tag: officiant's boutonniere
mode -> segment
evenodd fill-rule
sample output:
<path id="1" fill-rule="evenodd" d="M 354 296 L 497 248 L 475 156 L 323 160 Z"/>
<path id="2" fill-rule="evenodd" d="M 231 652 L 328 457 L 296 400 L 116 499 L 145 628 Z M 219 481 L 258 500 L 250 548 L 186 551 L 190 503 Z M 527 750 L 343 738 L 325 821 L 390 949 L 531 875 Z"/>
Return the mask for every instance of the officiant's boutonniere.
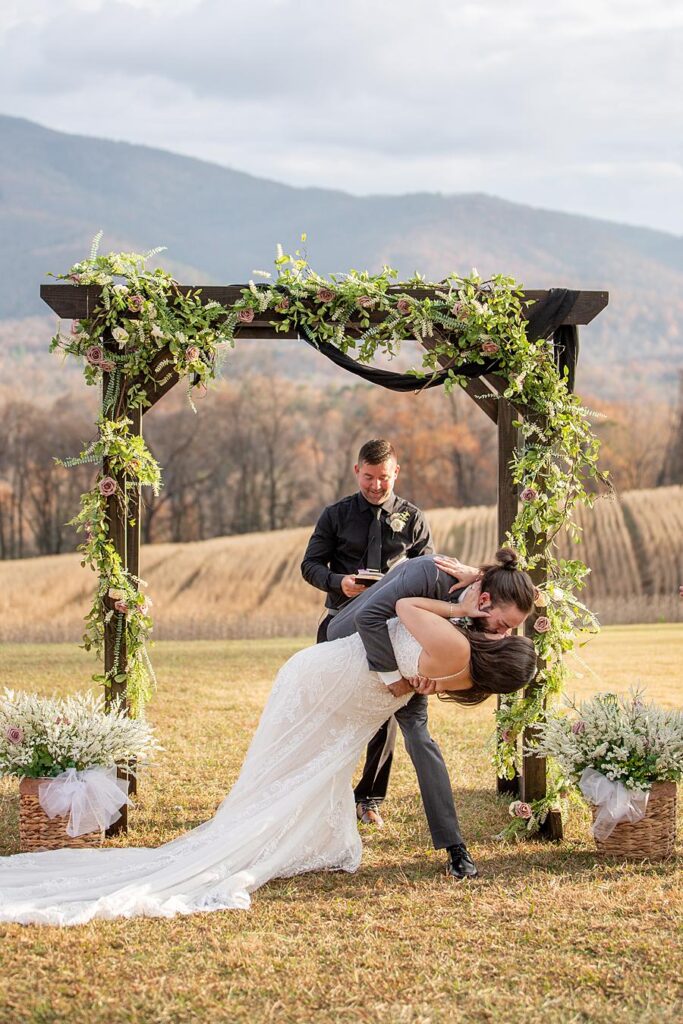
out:
<path id="1" fill-rule="evenodd" d="M 409 519 L 411 514 L 410 510 L 406 509 L 401 511 L 396 511 L 391 514 L 388 519 L 388 523 L 393 533 L 395 534 L 403 531 Z"/>

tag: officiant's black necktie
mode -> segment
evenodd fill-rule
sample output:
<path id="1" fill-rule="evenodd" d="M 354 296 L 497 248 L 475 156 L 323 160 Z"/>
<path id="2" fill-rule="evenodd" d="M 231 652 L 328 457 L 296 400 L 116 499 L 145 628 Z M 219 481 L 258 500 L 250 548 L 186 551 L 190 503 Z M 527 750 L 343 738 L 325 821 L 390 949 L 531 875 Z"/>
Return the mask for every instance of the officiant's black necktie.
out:
<path id="1" fill-rule="evenodd" d="M 381 523 L 381 508 L 373 509 L 373 518 L 370 525 L 368 537 L 367 558 L 367 563 L 366 568 L 373 569 L 381 571 L 382 546 Z"/>

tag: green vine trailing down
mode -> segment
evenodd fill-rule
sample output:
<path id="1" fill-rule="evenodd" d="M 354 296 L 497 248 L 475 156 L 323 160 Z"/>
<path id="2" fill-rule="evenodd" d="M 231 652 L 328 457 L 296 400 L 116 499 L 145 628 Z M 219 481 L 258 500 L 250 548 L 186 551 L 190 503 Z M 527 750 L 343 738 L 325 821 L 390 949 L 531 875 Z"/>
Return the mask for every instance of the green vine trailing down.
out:
<path id="1" fill-rule="evenodd" d="M 519 552 L 522 566 L 531 570 L 544 559 L 548 577 L 538 587 L 534 640 L 542 665 L 530 696 L 506 698 L 497 714 L 496 770 L 510 778 L 518 766 L 518 736 L 541 718 L 545 701 L 561 691 L 564 674 L 562 655 L 573 648 L 577 629 L 597 629 L 595 619 L 577 598 L 588 570 L 582 562 L 557 558 L 555 540 L 560 529 L 579 532 L 570 515 L 577 503 L 593 504 L 596 482 L 607 482 L 597 468 L 598 446 L 586 410 L 556 369 L 552 341 L 527 339 L 522 305 L 523 289 L 511 278 L 499 274 L 484 282 L 474 269 L 467 278 L 453 274 L 434 284 L 419 275 L 401 283 L 387 266 L 378 274 L 354 271 L 322 278 L 298 251 L 292 257 L 278 248 L 275 277 L 259 271 L 266 281 L 250 282 L 234 305 L 202 304 L 200 289 L 183 295 L 167 272 L 145 268 L 149 255 L 121 254 L 98 255 L 95 246 L 90 257 L 59 277 L 79 285 L 100 285 L 101 295 L 91 316 L 74 324 L 70 335 L 57 334 L 51 345 L 83 359 L 86 382 L 96 384 L 109 375 L 98 439 L 77 461 L 101 461 L 135 484 L 159 485 L 159 468 L 141 440 L 128 432 L 126 411 L 147 404 L 143 382 L 172 371 L 204 384 L 216 373 L 216 357 L 220 344 L 233 344 L 239 328 L 259 320 L 283 332 L 295 330 L 315 341 L 325 340 L 367 364 L 379 353 L 395 355 L 405 340 L 418 339 L 426 344 L 421 367 L 414 369 L 418 391 L 421 377 L 440 368 L 439 356 L 449 363 L 447 389 L 468 383 L 457 371 L 464 363 L 499 363 L 496 373 L 508 383 L 503 396 L 526 411 L 517 424 L 523 441 L 513 458 L 512 470 L 522 500 L 508 540 Z M 133 687 L 133 706 L 139 708 L 149 694 L 151 669 L 143 648 L 151 627 L 147 604 L 107 540 L 106 503 L 101 496 L 107 480 L 103 470 L 92 490 L 84 495 L 76 526 L 85 531 L 84 561 L 100 573 L 101 581 L 88 622 L 85 643 L 100 649 L 107 606 L 105 596 L 122 590 L 125 611 L 114 609 L 126 634 L 128 663 L 115 674 Z M 563 786 L 561 779 L 532 813 L 543 815 Z M 127 487 L 118 494 L 125 507 Z M 116 348 L 104 339 L 109 330 Z"/>

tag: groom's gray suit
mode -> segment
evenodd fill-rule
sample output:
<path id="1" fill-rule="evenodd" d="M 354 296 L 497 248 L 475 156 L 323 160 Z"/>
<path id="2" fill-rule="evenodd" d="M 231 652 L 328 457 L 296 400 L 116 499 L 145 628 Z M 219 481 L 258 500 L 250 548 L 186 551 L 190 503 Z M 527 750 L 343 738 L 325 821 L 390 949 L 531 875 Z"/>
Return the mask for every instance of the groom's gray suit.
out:
<path id="1" fill-rule="evenodd" d="M 396 615 L 395 604 L 401 597 L 418 596 L 457 601 L 459 593 L 449 594 L 454 578 L 439 570 L 431 556 L 421 556 L 406 561 L 344 607 L 332 620 L 328 628 L 328 640 L 334 640 L 358 632 L 365 647 L 370 669 L 382 673 L 394 673 L 400 677 L 387 626 L 388 620 Z M 446 848 L 463 842 L 448 774 L 440 749 L 429 733 L 427 719 L 428 697 L 416 694 L 395 716 L 403 734 L 406 748 L 415 768 L 429 826 L 435 849 Z"/>

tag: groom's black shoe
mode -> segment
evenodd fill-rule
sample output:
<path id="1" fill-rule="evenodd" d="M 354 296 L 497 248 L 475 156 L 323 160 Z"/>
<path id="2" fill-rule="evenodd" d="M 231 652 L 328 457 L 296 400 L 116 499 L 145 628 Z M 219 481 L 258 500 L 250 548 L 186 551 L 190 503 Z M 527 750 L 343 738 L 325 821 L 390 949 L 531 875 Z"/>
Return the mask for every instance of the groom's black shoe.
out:
<path id="1" fill-rule="evenodd" d="M 460 880 L 478 877 L 478 871 L 464 843 L 447 847 L 448 856 L 447 873 L 450 876 Z"/>

